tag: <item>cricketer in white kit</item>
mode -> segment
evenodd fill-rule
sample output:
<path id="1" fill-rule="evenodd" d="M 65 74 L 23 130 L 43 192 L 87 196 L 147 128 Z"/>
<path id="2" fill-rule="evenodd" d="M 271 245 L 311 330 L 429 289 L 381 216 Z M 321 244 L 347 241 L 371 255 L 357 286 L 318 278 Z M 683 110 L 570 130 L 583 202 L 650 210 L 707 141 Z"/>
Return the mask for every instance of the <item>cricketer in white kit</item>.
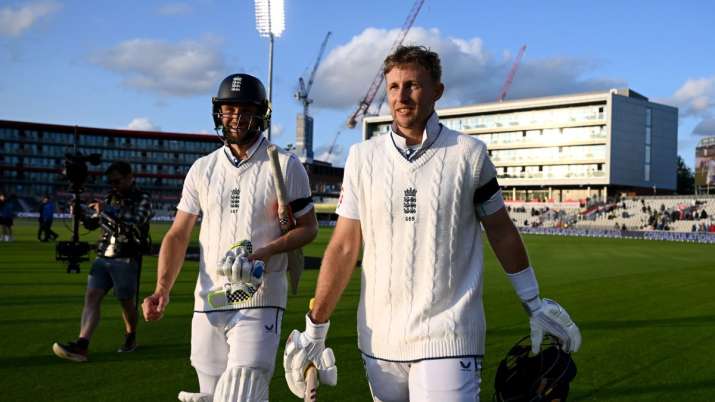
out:
<path id="1" fill-rule="evenodd" d="M 169 295 L 181 268 L 194 224 L 202 217 L 199 239 L 200 252 L 199 273 L 194 293 L 195 299 L 191 333 L 191 363 L 197 372 L 200 388 L 199 393 L 181 392 L 178 399 L 185 402 L 201 402 L 266 401 L 280 336 L 281 322 L 287 299 L 286 252 L 310 243 L 317 233 L 317 225 L 306 171 L 294 154 L 281 150 L 278 154 L 296 227 L 282 235 L 277 214 L 277 197 L 267 153 L 268 140 L 260 134 L 270 123 L 270 108 L 263 86 L 257 78 L 245 74 L 233 74 L 221 83 L 217 97 L 213 98 L 215 124 L 225 146 L 197 160 L 187 174 L 174 223 L 163 240 L 159 258 L 157 284 L 154 294 L 146 298 L 143 305 L 145 319 L 150 320 L 160 319 L 169 301 Z"/>
<path id="2" fill-rule="evenodd" d="M 441 69 L 438 55 L 423 47 L 398 47 L 384 62 L 388 101 L 394 121 L 391 132 L 351 147 L 346 166 L 336 228 L 324 256 L 312 310 L 307 314 L 305 332 L 292 331 L 284 353 L 284 366 L 287 383 L 295 395 L 302 396 L 306 389 L 302 374 L 306 365 L 312 363 L 329 384 L 337 382 L 337 369 L 332 351 L 325 347 L 330 315 L 349 280 L 362 245 L 361 295 L 357 315 L 359 349 L 362 353 L 373 401 L 474 401 L 479 399 L 481 359 L 484 353 L 485 321 L 482 298 L 483 256 L 481 232 L 484 226 L 490 244 L 529 314 L 532 334 L 537 348 L 545 331 L 560 338 L 566 351 L 576 351 L 581 343 L 579 330 L 562 307 L 550 300 L 540 298 L 537 281 L 518 232 L 509 218 L 485 144 L 476 138 L 451 130 L 440 124 L 433 107 L 445 89 L 440 80 Z"/>

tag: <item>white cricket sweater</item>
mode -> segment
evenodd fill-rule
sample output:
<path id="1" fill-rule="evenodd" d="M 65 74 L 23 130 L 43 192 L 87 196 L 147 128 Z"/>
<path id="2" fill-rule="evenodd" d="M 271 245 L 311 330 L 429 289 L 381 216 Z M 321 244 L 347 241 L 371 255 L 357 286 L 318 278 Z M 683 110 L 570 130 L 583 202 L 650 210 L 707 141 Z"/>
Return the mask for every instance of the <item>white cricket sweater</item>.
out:
<path id="1" fill-rule="evenodd" d="M 360 350 L 368 356 L 395 361 L 413 361 L 422 359 L 484 354 L 485 324 L 482 299 L 483 257 L 481 231 L 473 199 L 481 174 L 494 176 L 493 170 L 483 168 L 488 158 L 486 145 L 476 138 L 461 134 L 442 126 L 438 139 L 420 156 L 411 163 L 397 150 L 388 134 L 352 146 L 345 169 L 343 196 L 358 204 L 358 216 L 350 216 L 349 208 L 338 207 L 338 214 L 360 220 L 364 245 L 360 302 L 358 310 L 358 342 Z M 431 129 L 438 129 L 435 117 Z"/>
<path id="2" fill-rule="evenodd" d="M 233 244 L 245 239 L 250 240 L 254 249 L 262 247 L 281 235 L 277 213 L 277 197 L 266 150 L 269 142 L 263 138 L 248 160 L 242 162 L 238 167 L 233 165 L 226 155 L 225 148 L 221 148 L 199 159 L 192 165 L 186 178 L 178 209 L 196 215 L 203 213 L 199 238 L 200 248 L 199 274 L 195 290 L 195 311 L 207 311 L 218 310 L 209 306 L 207 298 L 209 291 L 221 287 L 228 281 L 226 277 L 217 275 L 217 264 Z M 253 297 L 245 302 L 227 306 L 217 309 L 222 310 L 258 307 L 274 307 L 285 308 L 287 296 L 287 281 L 285 275 L 287 267 L 287 254 L 281 253 L 271 257 L 267 265 L 262 285 Z M 289 200 L 310 197 L 307 173 L 294 155 L 279 148 L 279 160 L 287 182 Z M 296 212 L 296 216 L 302 216 L 312 205 Z"/>

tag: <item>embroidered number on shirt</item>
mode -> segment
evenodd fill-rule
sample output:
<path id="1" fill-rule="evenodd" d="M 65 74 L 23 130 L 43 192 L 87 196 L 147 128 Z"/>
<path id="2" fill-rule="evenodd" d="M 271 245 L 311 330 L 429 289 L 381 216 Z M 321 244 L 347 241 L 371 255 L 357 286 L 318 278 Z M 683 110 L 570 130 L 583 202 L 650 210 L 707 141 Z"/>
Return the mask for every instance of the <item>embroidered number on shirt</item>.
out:
<path id="1" fill-rule="evenodd" d="M 237 213 L 240 205 L 240 189 L 235 189 L 231 190 L 230 203 L 231 213 Z"/>
<path id="2" fill-rule="evenodd" d="M 416 196 L 417 190 L 411 187 L 404 190 L 404 198 L 403 209 L 405 216 L 405 221 L 411 222 L 415 222 L 416 212 Z"/>

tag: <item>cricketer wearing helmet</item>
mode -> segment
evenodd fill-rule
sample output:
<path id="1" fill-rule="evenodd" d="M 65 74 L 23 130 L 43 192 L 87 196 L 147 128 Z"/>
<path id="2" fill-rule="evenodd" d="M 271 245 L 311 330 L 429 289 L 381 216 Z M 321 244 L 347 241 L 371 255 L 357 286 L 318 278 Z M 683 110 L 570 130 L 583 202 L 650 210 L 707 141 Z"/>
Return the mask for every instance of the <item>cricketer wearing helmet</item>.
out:
<path id="1" fill-rule="evenodd" d="M 362 246 L 361 292 L 357 315 L 359 345 L 374 401 L 476 401 L 479 397 L 481 361 L 484 351 L 486 329 L 482 298 L 483 274 L 482 225 L 496 255 L 528 313 L 537 350 L 544 332 L 558 336 L 568 351 L 575 351 L 581 342 L 579 330 L 562 307 L 552 301 L 540 298 L 538 284 L 520 236 L 507 213 L 493 166 L 484 143 L 472 136 L 464 135 L 442 125 L 434 110 L 435 103 L 444 93 L 439 55 L 423 47 L 398 47 L 384 62 L 387 96 L 393 119 L 392 129 L 389 133 L 352 146 L 346 163 L 337 224 L 322 261 L 313 307 L 306 317 L 305 332 L 292 331 L 287 341 L 284 357 L 285 376 L 290 390 L 299 397 L 305 393 L 304 370 L 308 364 L 316 365 L 322 383 L 336 383 L 337 371 L 332 351 L 325 347 L 330 315 L 349 281 Z"/>
<path id="2" fill-rule="evenodd" d="M 282 235 L 277 216 L 277 197 L 266 150 L 270 142 L 261 133 L 270 126 L 271 109 L 262 83 L 255 77 L 245 74 L 233 74 L 223 80 L 212 102 L 214 123 L 223 146 L 194 162 L 186 177 L 175 220 L 163 240 L 159 256 L 157 283 L 154 293 L 143 301 L 143 312 L 146 320 L 160 320 L 168 304 L 170 292 L 180 271 L 192 231 L 198 217 L 202 216 L 199 239 L 200 251 L 199 273 L 194 294 L 195 298 L 191 342 L 191 363 L 197 373 L 201 392 L 180 392 L 179 399 L 183 401 L 266 401 L 280 335 L 281 322 L 287 299 L 286 252 L 302 246 L 313 240 L 317 233 L 317 224 L 313 207 L 307 173 L 295 155 L 280 149 L 279 158 L 296 227 Z"/>

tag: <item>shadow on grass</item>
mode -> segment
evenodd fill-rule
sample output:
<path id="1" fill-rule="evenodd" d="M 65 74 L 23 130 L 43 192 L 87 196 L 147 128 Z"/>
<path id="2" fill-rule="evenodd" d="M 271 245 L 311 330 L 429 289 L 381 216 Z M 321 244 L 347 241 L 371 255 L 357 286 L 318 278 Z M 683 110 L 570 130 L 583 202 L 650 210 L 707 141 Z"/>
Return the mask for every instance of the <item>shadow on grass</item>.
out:
<path id="1" fill-rule="evenodd" d="M 596 385 L 594 390 L 574 397 L 574 400 L 592 400 L 596 397 L 608 396 L 615 397 L 622 395 L 642 395 L 656 392 L 679 391 L 690 391 L 696 388 L 715 388 L 715 380 L 711 380 L 692 383 L 666 384 L 659 384 L 640 386 L 634 386 L 629 384 L 638 382 L 630 380 L 650 370 L 653 371 L 656 366 L 668 366 L 667 361 L 679 357 L 681 353 L 685 354 L 685 352 L 703 344 L 703 341 L 711 337 L 709 336 L 693 339 L 687 344 L 680 344 L 679 354 L 662 354 L 658 358 L 639 364 L 634 364 L 633 369 L 616 378 L 603 384 Z M 616 386 L 616 384 L 627 383 L 621 386 Z M 627 400 L 633 400 L 631 397 Z"/>
<path id="2" fill-rule="evenodd" d="M 667 327 L 706 327 L 715 326 L 715 315 L 697 316 L 661 319 L 643 320 L 613 321 L 577 321 L 577 325 L 582 331 L 586 330 L 605 331 L 640 328 Z M 494 335 L 523 335 L 525 331 L 524 326 L 496 327 L 487 329 L 487 334 Z"/>
<path id="3" fill-rule="evenodd" d="M 578 321 L 577 324 L 581 329 L 598 330 L 615 330 L 627 328 L 671 327 L 679 327 L 688 326 L 692 327 L 701 326 L 715 326 L 715 315 L 701 315 L 703 316 L 681 317 L 667 318 L 661 319 L 639 320 L 617 321 Z"/>
<path id="4" fill-rule="evenodd" d="M 138 362 L 142 361 L 165 360 L 171 356 L 188 358 L 190 348 L 188 343 L 175 343 L 171 344 L 157 344 L 139 345 L 135 352 L 122 354 L 112 351 L 92 352 L 91 347 L 88 362 L 83 364 L 135 361 Z M 30 367 L 40 367 L 55 366 L 59 364 L 74 364 L 72 362 L 58 358 L 52 352 L 48 345 L 47 355 L 39 355 L 21 356 L 6 358 L 0 358 L 0 367 L 12 367 L 16 369 Z"/>
<path id="5" fill-rule="evenodd" d="M 78 304 L 81 306 L 84 302 L 84 294 L 68 296 L 67 295 L 55 296 L 42 296 L 36 295 L 4 297 L 0 297 L 0 304 L 4 307 L 17 306 L 21 306 L 56 305 L 73 305 Z M 184 295 L 180 296 L 172 296 L 171 299 L 172 306 L 181 303 L 189 303 L 193 304 L 193 295 Z M 111 289 L 103 301 L 103 303 L 114 302 L 116 303 L 116 299 Z M 140 297 L 140 303 L 143 298 L 144 297 Z"/>
<path id="6" fill-rule="evenodd" d="M 578 393 L 574 395 L 572 400 L 577 401 L 590 400 L 594 400 L 594 397 L 602 398 L 605 397 L 621 397 L 653 394 L 657 394 L 665 392 L 671 393 L 675 393 L 679 391 L 690 391 L 706 389 L 714 389 L 711 394 L 715 394 L 715 380 L 707 380 L 698 382 L 669 384 L 658 384 L 643 386 L 629 386 L 611 387 L 583 394 Z"/>

